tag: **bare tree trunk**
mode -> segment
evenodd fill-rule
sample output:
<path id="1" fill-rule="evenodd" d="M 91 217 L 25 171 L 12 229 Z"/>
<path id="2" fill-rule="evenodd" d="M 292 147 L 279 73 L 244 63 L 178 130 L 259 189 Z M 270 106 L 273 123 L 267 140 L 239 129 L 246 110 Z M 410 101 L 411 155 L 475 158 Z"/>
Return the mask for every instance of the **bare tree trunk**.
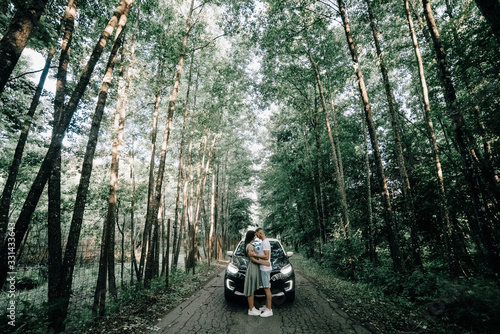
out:
<path id="1" fill-rule="evenodd" d="M 382 192 L 384 209 L 384 215 L 393 265 L 395 270 L 399 272 L 403 270 L 403 267 L 397 235 L 395 228 L 393 213 L 383 165 L 376 132 L 369 100 L 358 58 L 357 52 L 350 29 L 349 23 L 346 14 L 344 4 L 342 0 L 338 0 L 338 4 L 342 19 L 349 48 L 355 67 L 355 71 L 358 79 L 358 83 L 361 96 L 370 137 L 372 149 L 377 167 L 377 172 Z"/>
<path id="2" fill-rule="evenodd" d="M 108 39 L 112 33 L 120 18 L 127 8 L 132 4 L 134 0 L 122 0 L 120 4 L 115 11 L 111 19 L 101 35 L 97 44 L 96 44 L 88 62 L 81 75 L 80 79 L 73 92 L 61 115 L 60 125 L 59 130 L 52 139 L 48 150 L 37 175 L 33 183 L 14 228 L 16 232 L 16 249 L 19 249 L 22 242 L 28 229 L 30 221 L 52 170 L 53 163 L 58 153 L 61 149 L 63 138 L 80 100 L 89 82 L 95 66 L 101 55 Z M 88 187 L 88 184 L 79 189 L 82 193 L 77 193 L 77 198 L 76 202 L 65 254 L 63 265 L 63 279 L 70 282 L 66 277 L 72 273 L 81 226 L 85 203 L 85 199 Z M 0 289 L 5 282 L 8 270 L 6 257 L 8 253 L 5 243 L 3 249 L 0 255 Z"/>
<path id="3" fill-rule="evenodd" d="M 417 224 L 414 205 L 413 194 L 407 170 L 401 142 L 401 138 L 399 126 L 399 117 L 398 106 L 391 86 L 387 67 L 386 67 L 382 50 L 379 39 L 379 34 L 371 6 L 370 0 L 366 0 L 372 33 L 375 44 L 379 64 L 384 84 L 385 91 L 388 103 L 389 111 L 391 118 L 392 131 L 394 140 L 395 148 L 402 186 L 403 193 L 407 215 L 408 224 L 410 228 L 411 242 L 412 242 L 411 253 L 413 264 L 418 267 L 422 267 L 421 251 L 418 237 Z"/>
<path id="4" fill-rule="evenodd" d="M 124 269 L 125 257 L 124 259 L 125 253 L 125 232 L 124 234 L 126 219 L 124 215 L 123 218 L 123 224 L 120 228 L 119 219 L 119 203 L 121 202 L 118 202 L 116 215 L 117 219 L 117 227 L 119 232 L 121 236 L 121 240 L 120 244 L 121 252 L 120 275 L 120 283 L 123 290 L 125 288 L 124 279 Z"/>
<path id="5" fill-rule="evenodd" d="M 3 59 L 0 63 L 0 95 L 4 90 L 5 86 L 23 51 L 33 31 L 37 27 L 48 0 L 26 0 L 16 2 L 17 6 L 17 10 L 7 30 L 0 41 L 0 59 Z"/>

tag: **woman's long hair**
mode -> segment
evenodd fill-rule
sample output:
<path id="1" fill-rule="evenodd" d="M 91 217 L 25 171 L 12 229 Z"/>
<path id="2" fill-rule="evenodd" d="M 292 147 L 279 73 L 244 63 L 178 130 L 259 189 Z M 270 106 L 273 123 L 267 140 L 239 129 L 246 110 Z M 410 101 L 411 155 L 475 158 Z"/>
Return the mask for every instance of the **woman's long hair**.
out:
<path id="1" fill-rule="evenodd" d="M 247 245 L 252 242 L 255 236 L 255 231 L 251 230 L 248 230 L 246 234 L 244 243 L 245 247 L 244 250 L 245 256 L 249 257 L 248 256 L 247 251 Z"/>

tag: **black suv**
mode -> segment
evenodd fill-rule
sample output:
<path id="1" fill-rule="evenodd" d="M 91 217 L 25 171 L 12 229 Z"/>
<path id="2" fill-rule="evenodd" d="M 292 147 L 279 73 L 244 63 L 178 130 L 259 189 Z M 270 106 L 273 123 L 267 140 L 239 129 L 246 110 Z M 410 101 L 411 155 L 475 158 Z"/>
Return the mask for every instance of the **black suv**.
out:
<path id="1" fill-rule="evenodd" d="M 271 262 L 272 266 L 271 277 L 271 290 L 274 302 L 283 301 L 293 302 L 295 298 L 295 275 L 294 270 L 289 261 L 289 257 L 293 256 L 293 252 L 285 252 L 279 240 L 268 238 L 271 246 Z M 244 253 L 244 241 L 240 241 L 234 252 L 228 250 L 227 254 L 232 258 L 226 270 L 224 281 L 224 292 L 226 301 L 230 302 L 239 296 L 243 296 L 244 284 L 247 267 L 249 260 Z M 260 289 L 255 292 L 255 297 L 265 297 L 264 289 Z"/>

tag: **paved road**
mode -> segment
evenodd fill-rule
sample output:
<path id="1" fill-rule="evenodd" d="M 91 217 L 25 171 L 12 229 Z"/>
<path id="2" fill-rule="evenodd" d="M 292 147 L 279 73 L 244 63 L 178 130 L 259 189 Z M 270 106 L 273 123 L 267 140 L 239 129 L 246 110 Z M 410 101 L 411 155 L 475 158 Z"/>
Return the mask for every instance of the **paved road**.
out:
<path id="1" fill-rule="evenodd" d="M 247 315 L 247 305 L 244 301 L 227 304 L 224 298 L 223 287 L 224 272 L 222 272 L 202 289 L 169 313 L 152 328 L 150 333 L 188 334 L 201 333 L 214 334 L 227 333 L 246 334 L 244 333 L 261 334 L 302 333 L 340 333 L 367 334 L 372 333 L 353 318 L 341 310 L 339 306 L 333 301 L 316 289 L 313 283 L 296 271 L 296 299 L 293 304 L 287 303 L 279 305 L 273 305 L 273 317 L 263 318 Z"/>

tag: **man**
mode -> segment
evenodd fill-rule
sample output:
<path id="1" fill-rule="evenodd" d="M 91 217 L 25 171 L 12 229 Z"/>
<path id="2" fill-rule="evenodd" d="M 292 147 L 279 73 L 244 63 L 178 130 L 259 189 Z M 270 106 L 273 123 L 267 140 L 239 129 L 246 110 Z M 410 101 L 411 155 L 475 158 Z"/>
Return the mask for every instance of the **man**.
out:
<path id="1" fill-rule="evenodd" d="M 267 266 L 263 265 L 260 265 L 260 272 L 261 274 L 263 287 L 266 295 L 266 306 L 260 316 L 263 317 L 269 317 L 273 315 L 272 306 L 272 296 L 270 288 L 270 274 L 272 269 L 271 265 Z M 257 257 L 265 260 L 271 262 L 270 256 L 271 252 L 271 248 L 269 240 L 267 240 L 264 232 L 262 228 L 256 228 L 256 235 L 262 242 L 262 246 L 258 252 Z"/>

